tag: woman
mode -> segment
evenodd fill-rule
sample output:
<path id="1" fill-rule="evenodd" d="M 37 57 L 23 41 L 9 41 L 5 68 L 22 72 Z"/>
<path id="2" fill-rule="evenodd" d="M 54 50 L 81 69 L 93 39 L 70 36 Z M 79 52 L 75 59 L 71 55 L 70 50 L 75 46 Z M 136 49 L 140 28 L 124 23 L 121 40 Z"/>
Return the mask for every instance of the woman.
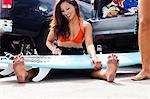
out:
<path id="1" fill-rule="evenodd" d="M 51 50 L 53 54 L 72 55 L 80 55 L 84 54 L 82 44 L 85 39 L 85 41 L 86 49 L 91 56 L 93 60 L 95 67 L 93 73 L 92 71 L 92 76 L 96 78 L 101 78 L 111 82 L 112 81 L 113 81 L 116 75 L 116 71 L 118 66 L 118 63 L 117 56 L 113 55 L 109 57 L 108 66 L 107 70 L 105 72 L 102 68 L 101 70 L 101 63 L 97 57 L 96 56 L 95 48 L 94 47 L 92 37 L 92 29 L 91 25 L 80 17 L 80 14 L 78 5 L 76 1 L 74 0 L 60 0 L 56 6 L 54 18 L 52 24 L 51 22 L 51 27 L 50 32 L 48 36 L 46 46 Z M 57 40 L 57 47 L 53 40 Z"/>
<path id="2" fill-rule="evenodd" d="M 74 0 L 60 0 L 57 4 L 55 8 L 54 17 L 52 23 L 51 21 L 51 26 L 49 34 L 47 38 L 46 46 L 52 51 L 52 54 L 71 55 L 83 55 L 84 53 L 82 45 L 83 41 L 85 40 L 86 49 L 91 56 L 94 64 L 94 70 L 91 72 L 89 72 L 92 77 L 106 80 L 110 82 L 113 82 L 116 76 L 116 72 L 118 67 L 118 60 L 116 55 L 112 55 L 108 57 L 108 66 L 105 72 L 102 68 L 101 70 L 102 65 L 100 61 L 96 56 L 95 48 L 94 47 L 92 37 L 92 29 L 91 25 L 80 17 L 80 14 L 78 5 L 76 1 Z M 14 60 L 14 65 L 13 65 L 15 73 L 17 77 L 18 82 L 24 82 L 33 77 L 33 72 L 29 72 L 25 71 L 24 66 L 23 59 L 21 56 L 17 56 Z"/>
<path id="3" fill-rule="evenodd" d="M 133 80 L 138 81 L 136 80 L 141 80 L 150 78 L 150 48 L 149 43 L 150 37 L 149 32 L 150 34 L 150 12 L 149 14 L 150 10 L 149 12 L 150 6 L 149 7 L 150 3 L 150 0 L 139 0 L 139 38 L 138 36 L 139 47 L 141 52 L 142 66 L 142 70 L 135 76 L 131 78 Z"/>

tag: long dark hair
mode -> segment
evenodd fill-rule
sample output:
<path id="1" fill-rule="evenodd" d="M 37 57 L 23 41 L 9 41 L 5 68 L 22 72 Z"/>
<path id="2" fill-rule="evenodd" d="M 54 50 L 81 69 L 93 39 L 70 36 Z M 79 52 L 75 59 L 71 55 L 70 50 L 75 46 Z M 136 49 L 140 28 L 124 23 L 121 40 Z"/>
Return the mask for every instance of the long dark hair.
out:
<path id="1" fill-rule="evenodd" d="M 63 15 L 62 14 L 60 5 L 64 2 L 68 2 L 68 3 L 73 5 L 75 8 L 76 13 L 79 18 L 80 16 L 80 14 L 79 7 L 76 1 L 74 0 L 60 0 L 57 4 L 55 10 L 55 16 L 54 14 L 55 18 L 55 22 L 54 31 L 56 33 L 57 39 L 58 37 L 58 36 L 62 35 L 63 38 L 65 39 L 65 38 L 70 36 L 70 30 L 68 25 L 69 23 L 68 19 Z"/>

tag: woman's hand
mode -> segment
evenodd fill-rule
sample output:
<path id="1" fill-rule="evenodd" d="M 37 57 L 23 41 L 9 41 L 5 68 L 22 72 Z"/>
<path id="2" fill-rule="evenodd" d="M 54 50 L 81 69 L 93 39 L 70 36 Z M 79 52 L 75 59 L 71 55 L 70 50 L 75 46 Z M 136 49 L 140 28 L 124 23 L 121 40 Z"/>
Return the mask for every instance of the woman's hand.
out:
<path id="1" fill-rule="evenodd" d="M 100 60 L 96 57 L 94 57 L 93 56 L 92 61 L 94 65 L 94 70 L 98 70 L 102 69 L 102 64 Z"/>
<path id="2" fill-rule="evenodd" d="M 61 55 L 62 51 L 58 48 L 54 47 L 56 48 L 53 48 L 52 53 L 54 55 Z"/>

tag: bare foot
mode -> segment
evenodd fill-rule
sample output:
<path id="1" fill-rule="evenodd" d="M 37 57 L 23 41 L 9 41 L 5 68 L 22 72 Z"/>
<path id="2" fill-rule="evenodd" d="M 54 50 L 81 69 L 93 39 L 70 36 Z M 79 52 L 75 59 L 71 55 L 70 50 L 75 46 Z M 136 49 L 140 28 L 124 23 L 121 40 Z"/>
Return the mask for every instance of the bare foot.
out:
<path id="1" fill-rule="evenodd" d="M 150 79 L 150 73 L 144 72 L 146 71 L 141 71 L 141 72 L 137 74 L 137 75 L 132 77 L 131 80 L 136 81 L 147 79 Z"/>
<path id="2" fill-rule="evenodd" d="M 25 78 L 26 78 L 28 74 L 25 69 L 24 64 L 24 58 L 20 55 L 18 55 L 14 57 L 13 66 L 14 72 L 17 78 L 17 80 L 20 84 L 21 83 L 25 82 Z"/>
<path id="3" fill-rule="evenodd" d="M 120 60 L 118 60 L 116 55 L 112 54 L 112 55 L 108 57 L 108 64 L 107 62 L 108 65 L 106 71 L 106 80 L 109 82 L 113 82 L 116 76 L 117 68 L 118 70 L 119 61 Z"/>

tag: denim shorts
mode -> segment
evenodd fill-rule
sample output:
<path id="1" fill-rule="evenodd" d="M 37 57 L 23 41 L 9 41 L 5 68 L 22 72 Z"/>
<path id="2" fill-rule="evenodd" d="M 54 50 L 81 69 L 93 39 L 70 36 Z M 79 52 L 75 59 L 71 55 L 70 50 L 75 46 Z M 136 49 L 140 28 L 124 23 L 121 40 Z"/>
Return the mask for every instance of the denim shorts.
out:
<path id="1" fill-rule="evenodd" d="M 84 53 L 84 52 L 83 48 L 70 48 L 60 47 L 58 48 L 62 51 L 61 55 L 83 55 Z"/>

